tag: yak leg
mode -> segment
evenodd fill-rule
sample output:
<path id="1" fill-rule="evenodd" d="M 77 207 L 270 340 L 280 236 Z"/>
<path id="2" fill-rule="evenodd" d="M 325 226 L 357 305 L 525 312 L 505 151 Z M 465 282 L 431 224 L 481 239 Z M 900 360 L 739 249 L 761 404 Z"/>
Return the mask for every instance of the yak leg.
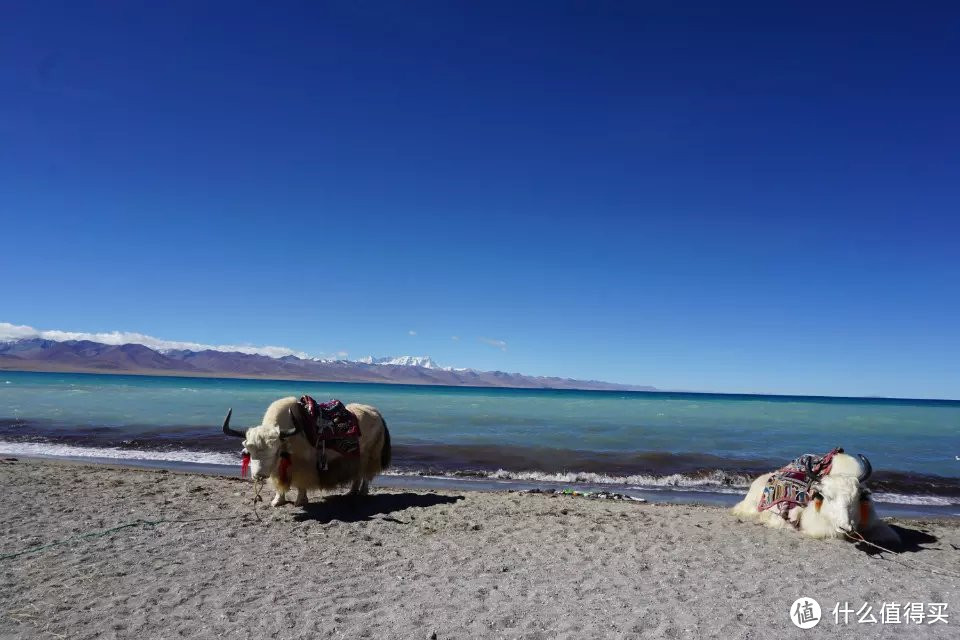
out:
<path id="1" fill-rule="evenodd" d="M 298 507 L 304 507 L 308 505 L 308 499 L 307 490 L 304 488 L 298 488 L 297 491 L 298 491 L 296 500 L 294 504 Z"/>
<path id="2" fill-rule="evenodd" d="M 348 494 L 352 496 L 356 495 L 360 495 L 362 484 L 362 478 L 358 478 L 353 480 Z"/>
<path id="3" fill-rule="evenodd" d="M 271 506 L 275 507 L 280 506 L 287 503 L 285 492 L 278 489 L 275 496 L 271 502 Z"/>
<path id="4" fill-rule="evenodd" d="M 364 496 L 369 494 L 369 485 L 367 479 L 359 478 L 352 482 L 348 495 L 355 496 Z"/>

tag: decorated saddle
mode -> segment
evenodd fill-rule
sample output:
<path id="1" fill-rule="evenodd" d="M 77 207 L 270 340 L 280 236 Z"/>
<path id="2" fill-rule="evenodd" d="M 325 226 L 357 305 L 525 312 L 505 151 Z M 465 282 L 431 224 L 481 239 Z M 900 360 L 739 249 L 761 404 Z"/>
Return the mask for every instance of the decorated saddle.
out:
<path id="1" fill-rule="evenodd" d="M 790 511 L 798 506 L 803 507 L 809 502 L 811 495 L 811 485 L 822 476 L 828 474 L 832 467 L 832 461 L 835 454 L 844 452 L 842 448 L 837 448 L 822 456 L 806 453 L 771 475 L 764 490 L 758 505 L 758 511 L 773 510 L 785 519 L 789 519 Z"/>
<path id="2" fill-rule="evenodd" d="M 345 456 L 356 457 L 360 456 L 360 440 L 361 434 L 357 417 L 345 407 L 341 401 L 335 399 L 325 403 L 319 403 L 309 396 L 304 394 L 298 402 L 304 421 L 303 428 L 304 434 L 315 447 L 323 449 L 329 448 Z"/>

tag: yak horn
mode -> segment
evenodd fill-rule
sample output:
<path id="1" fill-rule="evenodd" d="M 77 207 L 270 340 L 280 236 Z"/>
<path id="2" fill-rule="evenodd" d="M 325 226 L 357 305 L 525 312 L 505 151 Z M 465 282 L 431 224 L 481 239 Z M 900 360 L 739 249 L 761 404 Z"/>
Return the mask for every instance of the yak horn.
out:
<path id="1" fill-rule="evenodd" d="M 814 477 L 812 456 L 805 456 L 805 462 L 806 472 L 808 477 Z"/>
<path id="2" fill-rule="evenodd" d="M 289 415 L 293 424 L 293 428 L 286 430 L 280 429 L 280 438 L 287 438 L 292 436 L 296 434 L 300 431 L 300 426 L 298 422 L 295 417 L 292 409 L 288 409 Z"/>
<path id="3" fill-rule="evenodd" d="M 872 466 L 868 459 L 862 454 L 857 454 L 860 461 L 863 469 L 861 473 L 858 478 L 859 482 L 865 482 L 869 478 L 872 473 Z"/>
<path id="4" fill-rule="evenodd" d="M 245 433 L 243 432 L 232 429 L 229 425 L 232 414 L 232 407 L 228 412 L 223 423 L 222 429 L 224 434 L 230 436 L 245 438 Z"/>

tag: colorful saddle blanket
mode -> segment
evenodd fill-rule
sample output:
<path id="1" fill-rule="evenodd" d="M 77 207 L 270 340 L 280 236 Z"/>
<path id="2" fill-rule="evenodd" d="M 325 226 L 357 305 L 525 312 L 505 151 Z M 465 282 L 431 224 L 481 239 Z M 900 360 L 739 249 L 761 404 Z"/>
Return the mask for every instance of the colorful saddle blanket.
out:
<path id="1" fill-rule="evenodd" d="M 773 509 L 785 519 L 789 518 L 790 511 L 797 506 L 804 506 L 809 502 L 811 495 L 810 486 L 819 478 L 830 472 L 834 455 L 844 450 L 837 448 L 823 456 L 817 456 L 813 454 L 804 454 L 776 472 L 769 478 L 758 505 L 758 511 Z M 808 459 L 813 474 L 808 474 Z"/>
<path id="2" fill-rule="evenodd" d="M 305 434 L 309 441 L 318 447 L 325 446 L 345 456 L 356 457 L 360 455 L 360 440 L 361 434 L 357 417 L 344 406 L 342 402 L 335 399 L 325 403 L 317 403 L 311 396 L 304 395 L 298 401 L 307 422 L 303 426 Z"/>

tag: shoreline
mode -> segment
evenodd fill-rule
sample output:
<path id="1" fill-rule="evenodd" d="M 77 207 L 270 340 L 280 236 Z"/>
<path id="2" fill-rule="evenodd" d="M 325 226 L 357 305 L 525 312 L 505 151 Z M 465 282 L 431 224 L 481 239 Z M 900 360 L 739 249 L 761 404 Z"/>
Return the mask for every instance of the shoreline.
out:
<path id="1" fill-rule="evenodd" d="M 360 500 L 312 493 L 309 507 L 258 507 L 259 521 L 252 512 L 250 481 L 202 474 L 27 459 L 0 463 L 0 481 L 8 510 L 0 525 L 0 555 L 67 541 L 0 562 L 0 637 L 149 638 L 229 636 L 243 638 L 584 638 L 806 638 L 810 632 L 793 627 L 787 612 L 800 595 L 818 599 L 825 613 L 820 628 L 832 637 L 951 637 L 960 606 L 960 577 L 930 572 L 921 563 L 960 571 L 960 524 L 956 520 L 895 518 L 891 521 L 906 542 L 903 556 L 873 555 L 849 542 L 811 540 L 796 533 L 739 521 L 723 508 L 696 505 L 638 503 L 498 491 L 409 490 L 377 485 L 372 495 Z M 882 602 L 947 602 L 950 624 L 929 626 L 836 624 L 829 613 L 835 602 L 871 603 L 877 611 Z"/>
<path id="2" fill-rule="evenodd" d="M 503 479 L 477 476 L 473 474 L 447 475 L 415 471 L 404 472 L 391 469 L 376 478 L 373 485 L 393 489 L 501 492 L 538 490 L 547 492 L 569 488 L 589 492 L 610 491 L 640 498 L 651 504 L 695 505 L 730 508 L 746 494 L 747 488 L 731 488 L 724 491 L 714 487 L 701 488 L 689 487 L 641 487 L 618 484 L 591 482 L 567 482 L 531 479 Z M 0 447 L 0 460 L 12 458 L 83 466 L 88 465 L 109 468 L 207 475 L 230 479 L 238 479 L 238 465 L 209 464 L 162 460 L 106 458 L 70 456 L 18 454 L 5 454 Z M 937 518 L 960 521 L 960 504 L 941 505 L 875 501 L 880 517 Z"/>
<path id="3" fill-rule="evenodd" d="M 783 461 L 744 457 L 736 458 L 707 454 L 631 451 L 596 451 L 529 446 L 508 446 L 418 442 L 393 444 L 393 473 L 486 481 L 541 482 L 580 485 L 606 485 L 653 491 L 674 490 L 716 494 L 745 493 L 754 478 L 782 465 Z M 225 441 L 219 434 L 199 433 L 197 428 L 175 427 L 151 432 L 122 434 L 99 427 L 60 429 L 31 422 L 6 424 L 0 419 L 0 454 L 112 462 L 130 460 L 176 468 L 195 464 L 229 468 L 238 461 L 235 443 Z M 870 485 L 878 502 L 960 510 L 960 477 L 915 472 L 880 469 L 871 476 Z"/>

